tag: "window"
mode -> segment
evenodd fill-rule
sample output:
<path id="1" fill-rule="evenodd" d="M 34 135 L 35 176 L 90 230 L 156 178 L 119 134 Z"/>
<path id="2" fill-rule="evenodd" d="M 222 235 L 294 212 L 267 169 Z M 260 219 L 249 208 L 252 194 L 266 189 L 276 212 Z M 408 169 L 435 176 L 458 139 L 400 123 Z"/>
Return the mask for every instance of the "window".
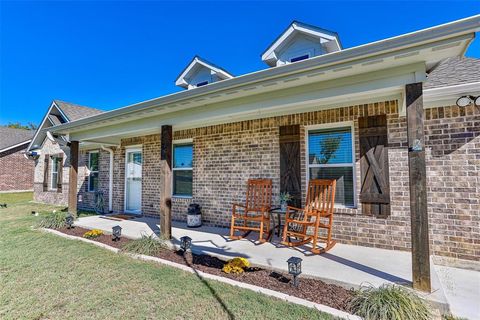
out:
<path id="1" fill-rule="evenodd" d="M 311 56 L 308 54 L 303 54 L 305 55 L 295 56 L 297 57 L 290 58 L 290 62 L 296 62 L 307 59 Z"/>
<path id="2" fill-rule="evenodd" d="M 192 196 L 193 172 L 193 146 L 192 142 L 187 144 L 178 144 L 173 146 L 173 196 Z"/>
<path id="3" fill-rule="evenodd" d="M 52 190 L 57 190 L 58 186 L 58 182 L 59 166 L 59 158 L 55 156 L 52 156 L 51 159 L 51 164 L 50 179 L 51 183 L 50 184 Z"/>
<path id="4" fill-rule="evenodd" d="M 207 85 L 209 82 L 207 81 L 202 81 L 204 82 L 200 82 L 196 84 L 196 87 L 199 87 Z"/>
<path id="5" fill-rule="evenodd" d="M 99 153 L 96 151 L 92 152 L 89 152 L 88 157 L 88 167 L 89 171 L 88 184 L 88 191 L 90 192 L 94 192 L 98 190 L 98 184 L 99 176 L 98 167 Z"/>
<path id="6" fill-rule="evenodd" d="M 352 127 L 343 127 L 312 130 L 308 132 L 308 171 L 309 179 L 337 179 L 335 203 L 340 206 L 351 207 L 355 207 L 354 194 L 354 167 L 355 163 L 353 150 L 352 131 Z"/>

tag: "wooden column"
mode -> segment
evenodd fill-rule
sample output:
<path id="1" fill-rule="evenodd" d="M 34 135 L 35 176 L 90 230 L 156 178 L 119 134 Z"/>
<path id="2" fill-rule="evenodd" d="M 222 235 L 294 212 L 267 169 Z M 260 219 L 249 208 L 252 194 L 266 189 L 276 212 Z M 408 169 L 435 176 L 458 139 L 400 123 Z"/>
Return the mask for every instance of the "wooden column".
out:
<path id="1" fill-rule="evenodd" d="M 69 157 L 70 162 L 69 173 L 68 210 L 72 215 L 77 216 L 77 193 L 78 171 L 79 141 L 70 141 L 70 153 Z"/>
<path id="2" fill-rule="evenodd" d="M 172 139 L 173 135 L 172 126 L 168 125 L 163 125 L 161 129 L 161 179 L 160 184 L 161 188 L 160 201 L 160 228 L 161 236 L 167 239 L 171 239 L 171 207 L 172 185 Z"/>
<path id="3" fill-rule="evenodd" d="M 426 169 L 424 143 L 424 113 L 422 87 L 422 83 L 415 83 L 406 85 L 407 128 L 408 140 L 408 150 L 409 172 L 411 226 L 412 258 L 413 287 L 419 290 L 429 292 L 431 291 L 429 240 L 426 183 Z"/>

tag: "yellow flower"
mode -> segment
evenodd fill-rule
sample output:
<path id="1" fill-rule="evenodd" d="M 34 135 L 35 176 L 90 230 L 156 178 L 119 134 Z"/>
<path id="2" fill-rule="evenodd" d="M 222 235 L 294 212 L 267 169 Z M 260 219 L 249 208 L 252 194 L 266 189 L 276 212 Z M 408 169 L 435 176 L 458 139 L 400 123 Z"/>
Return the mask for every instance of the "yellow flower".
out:
<path id="1" fill-rule="evenodd" d="M 222 269 L 223 272 L 230 274 L 230 273 L 237 274 L 243 273 L 245 269 L 249 267 L 250 265 L 249 261 L 244 258 L 238 257 L 230 260 L 226 263 Z"/>
<path id="2" fill-rule="evenodd" d="M 103 235 L 103 231 L 98 229 L 94 229 L 89 231 L 88 231 L 84 233 L 83 237 L 86 238 L 95 238 L 101 236 L 99 235 Z"/>

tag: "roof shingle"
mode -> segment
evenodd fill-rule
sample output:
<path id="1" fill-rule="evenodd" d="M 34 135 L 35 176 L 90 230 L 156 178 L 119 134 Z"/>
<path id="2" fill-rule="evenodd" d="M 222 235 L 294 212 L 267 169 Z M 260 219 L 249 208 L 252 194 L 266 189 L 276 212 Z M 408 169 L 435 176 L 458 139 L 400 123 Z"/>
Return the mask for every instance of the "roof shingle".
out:
<path id="1" fill-rule="evenodd" d="M 35 132 L 36 131 L 30 130 L 18 129 L 0 126 L 0 150 L 16 145 L 20 143 L 25 142 L 31 140 Z"/>
<path id="2" fill-rule="evenodd" d="M 60 108 L 67 118 L 68 116 L 68 121 L 73 121 L 88 117 L 99 114 L 104 112 L 104 111 L 97 109 L 89 107 L 82 106 L 75 104 L 59 100 L 53 100 L 59 109 Z"/>
<path id="3" fill-rule="evenodd" d="M 462 84 L 476 82 L 480 82 L 480 59 L 461 57 L 451 57 L 453 58 L 448 58 L 439 63 L 429 74 L 426 83 L 424 84 L 424 88 L 428 89 Z"/>

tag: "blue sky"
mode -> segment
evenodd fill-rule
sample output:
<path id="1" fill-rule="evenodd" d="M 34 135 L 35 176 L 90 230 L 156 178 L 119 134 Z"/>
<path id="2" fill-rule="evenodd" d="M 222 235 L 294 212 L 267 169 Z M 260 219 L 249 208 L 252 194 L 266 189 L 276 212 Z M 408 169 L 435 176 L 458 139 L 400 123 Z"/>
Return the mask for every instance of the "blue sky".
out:
<path id="1" fill-rule="evenodd" d="M 83 105 L 109 110 L 181 90 L 174 85 L 174 80 L 196 53 L 236 75 L 267 68 L 260 58 L 262 52 L 292 20 L 297 20 L 338 32 L 344 47 L 350 47 L 413 31 L 480 13 L 479 1 L 429 2 L 258 2 L 80 2 L 0 2 L 0 82 L 0 124 L 16 121 L 39 123 L 52 99 L 59 99 Z M 476 39 L 466 56 L 480 57 L 480 40 Z"/>

